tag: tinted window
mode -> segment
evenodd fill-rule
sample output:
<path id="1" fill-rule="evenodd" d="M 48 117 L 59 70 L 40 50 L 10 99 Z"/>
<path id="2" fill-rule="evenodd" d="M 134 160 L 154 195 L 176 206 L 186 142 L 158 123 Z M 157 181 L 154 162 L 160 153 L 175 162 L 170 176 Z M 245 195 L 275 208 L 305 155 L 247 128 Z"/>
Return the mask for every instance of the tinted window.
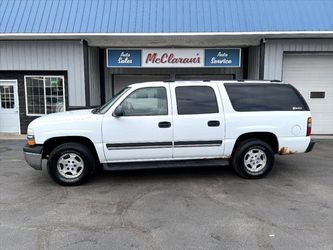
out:
<path id="1" fill-rule="evenodd" d="M 185 86 L 183 87 L 176 87 L 177 110 L 179 115 L 192 114 L 201 114 L 214 113 L 218 113 L 218 106 L 216 98 L 214 91 L 211 87 L 205 86 Z"/>
<path id="2" fill-rule="evenodd" d="M 298 91 L 291 86 L 286 84 L 253 84 L 245 83 L 243 84 L 225 84 L 226 89 L 231 101 L 233 108 L 237 111 L 300 111 L 309 110 L 307 105 L 302 97 L 298 92 Z"/>
<path id="3" fill-rule="evenodd" d="M 163 87 L 151 87 L 145 88 L 138 89 L 133 92 L 121 103 L 121 107 L 124 113 L 124 116 L 134 116 L 157 115 L 166 115 L 168 114 L 166 89 Z"/>

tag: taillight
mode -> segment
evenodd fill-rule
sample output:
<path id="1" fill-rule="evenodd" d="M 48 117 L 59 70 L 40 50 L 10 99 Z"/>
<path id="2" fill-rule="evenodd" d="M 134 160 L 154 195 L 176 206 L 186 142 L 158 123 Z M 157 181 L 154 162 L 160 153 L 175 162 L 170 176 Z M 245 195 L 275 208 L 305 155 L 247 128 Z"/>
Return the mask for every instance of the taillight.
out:
<path id="1" fill-rule="evenodd" d="M 312 123 L 312 119 L 310 116 L 307 120 L 307 131 L 306 136 L 310 136 L 311 135 Z"/>

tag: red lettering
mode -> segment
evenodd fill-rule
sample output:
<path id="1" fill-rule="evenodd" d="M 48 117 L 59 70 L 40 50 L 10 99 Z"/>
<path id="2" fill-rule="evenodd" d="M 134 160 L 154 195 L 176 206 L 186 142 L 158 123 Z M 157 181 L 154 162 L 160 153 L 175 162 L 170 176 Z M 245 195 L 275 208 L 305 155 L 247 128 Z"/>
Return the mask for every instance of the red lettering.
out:
<path id="1" fill-rule="evenodd" d="M 168 57 L 168 63 L 174 63 L 172 61 L 174 57 L 174 55 L 172 52 Z"/>
<path id="2" fill-rule="evenodd" d="M 164 53 L 161 58 L 161 63 L 166 63 L 168 59 L 168 54 L 166 53 Z"/>
<path id="3" fill-rule="evenodd" d="M 150 53 L 147 55 L 147 57 L 145 63 L 152 62 L 150 63 L 154 63 L 156 59 L 157 55 L 157 53 L 152 53 L 154 54 Z"/>
<path id="4" fill-rule="evenodd" d="M 174 57 L 176 56 L 172 53 L 168 54 L 169 53 L 163 53 L 159 58 L 157 53 L 149 53 L 146 58 L 146 59 L 145 63 L 160 64 L 160 63 L 165 64 L 163 63 L 176 64 L 200 64 L 200 58 L 199 56 L 195 57 Z"/>

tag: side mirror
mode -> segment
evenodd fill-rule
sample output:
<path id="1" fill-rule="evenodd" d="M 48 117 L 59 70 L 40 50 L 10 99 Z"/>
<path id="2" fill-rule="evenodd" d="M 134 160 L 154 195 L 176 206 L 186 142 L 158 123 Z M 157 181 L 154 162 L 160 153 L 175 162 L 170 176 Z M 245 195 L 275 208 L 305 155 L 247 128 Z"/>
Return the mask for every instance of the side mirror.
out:
<path id="1" fill-rule="evenodd" d="M 120 106 L 122 105 L 119 106 L 114 110 L 113 115 L 115 117 L 119 117 L 124 116 L 124 111 L 122 107 Z"/>

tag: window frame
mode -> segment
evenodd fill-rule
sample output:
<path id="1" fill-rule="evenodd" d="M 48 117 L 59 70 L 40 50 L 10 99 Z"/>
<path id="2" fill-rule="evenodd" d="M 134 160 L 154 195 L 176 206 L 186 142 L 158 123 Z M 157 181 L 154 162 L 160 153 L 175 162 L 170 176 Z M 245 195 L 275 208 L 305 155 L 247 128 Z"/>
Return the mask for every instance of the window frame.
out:
<path id="1" fill-rule="evenodd" d="M 52 78 L 52 77 L 56 78 L 60 78 L 62 79 L 63 95 L 63 100 L 64 100 L 63 104 L 64 112 L 66 111 L 66 95 L 65 80 L 65 76 L 63 75 L 24 75 L 24 80 L 25 96 L 26 114 L 26 116 L 38 117 L 39 116 L 44 116 L 48 114 L 47 112 L 46 97 L 46 89 L 45 82 L 46 82 L 45 78 L 48 77 Z M 45 114 L 29 114 L 28 110 L 28 104 L 27 85 L 27 78 L 29 77 L 42 77 L 43 79 L 43 84 L 44 102 L 44 106 Z"/>
<path id="2" fill-rule="evenodd" d="M 166 94 L 166 98 L 167 104 L 166 102 L 167 113 L 165 114 L 158 114 L 140 115 L 125 115 L 121 117 L 134 117 L 155 116 L 168 116 L 169 114 L 169 104 L 168 89 L 164 86 L 146 86 L 148 87 L 143 87 L 134 89 L 129 93 L 124 98 L 115 108 L 114 110 L 115 110 L 120 106 L 121 106 L 126 99 L 133 93 L 138 90 L 145 89 L 160 88 L 164 88 Z"/>
<path id="3" fill-rule="evenodd" d="M 218 96 L 215 90 L 212 86 L 208 85 L 179 85 L 174 88 L 175 99 L 176 107 L 176 111 L 178 116 L 198 115 L 202 115 L 219 114 L 220 112 L 220 108 L 219 103 Z M 217 112 L 204 113 L 186 114 L 180 114 L 179 112 L 179 108 L 177 96 L 177 88 L 185 88 L 187 87 L 206 87 L 211 89 L 212 90 L 215 97 L 216 104 L 217 110 Z"/>

